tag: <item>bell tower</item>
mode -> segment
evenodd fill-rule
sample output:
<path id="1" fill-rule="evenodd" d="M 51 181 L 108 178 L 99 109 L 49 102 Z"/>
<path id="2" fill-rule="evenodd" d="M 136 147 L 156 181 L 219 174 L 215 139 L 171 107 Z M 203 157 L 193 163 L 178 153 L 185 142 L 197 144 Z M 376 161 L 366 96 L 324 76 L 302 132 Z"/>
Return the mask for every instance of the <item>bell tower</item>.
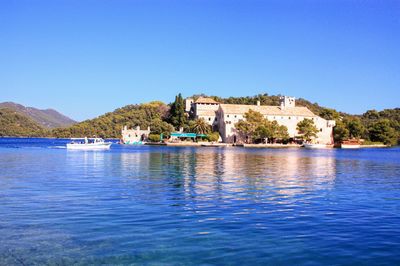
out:
<path id="1" fill-rule="evenodd" d="M 295 99 L 294 97 L 282 96 L 280 98 L 280 105 L 281 109 L 283 109 L 289 107 L 295 107 Z"/>

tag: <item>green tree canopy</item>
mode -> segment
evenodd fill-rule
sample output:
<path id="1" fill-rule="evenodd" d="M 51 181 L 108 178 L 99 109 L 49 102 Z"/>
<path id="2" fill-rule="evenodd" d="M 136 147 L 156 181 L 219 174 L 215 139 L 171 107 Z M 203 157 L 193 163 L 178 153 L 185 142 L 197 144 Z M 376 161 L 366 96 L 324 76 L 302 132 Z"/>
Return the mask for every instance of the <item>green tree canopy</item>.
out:
<path id="1" fill-rule="evenodd" d="M 181 127 L 185 127 L 187 123 L 187 117 L 185 113 L 185 104 L 184 99 L 183 99 L 181 94 L 180 93 L 175 97 L 175 101 L 171 104 L 169 120 L 172 125 L 177 129 Z"/>
<path id="2" fill-rule="evenodd" d="M 352 117 L 354 118 L 347 118 L 343 121 L 345 124 L 347 129 L 348 129 L 350 139 L 351 138 L 361 138 L 365 132 L 365 128 L 360 119 L 356 117 Z"/>
<path id="3" fill-rule="evenodd" d="M 211 126 L 202 118 L 198 119 L 196 119 L 189 122 L 189 128 L 191 132 L 198 134 L 207 134 L 211 132 Z"/>
<path id="4" fill-rule="evenodd" d="M 164 138 L 168 138 L 174 130 L 174 127 L 170 124 L 158 118 L 154 119 L 150 124 L 151 134 L 155 135 L 159 135 L 163 134 Z"/>
<path id="5" fill-rule="evenodd" d="M 370 139 L 370 140 L 374 141 L 383 142 L 384 144 L 393 145 L 397 144 L 397 137 L 398 137 L 397 133 L 390 125 L 390 121 L 387 119 L 381 119 L 376 122 L 373 122 L 369 128 L 368 128 Z"/>
<path id="6" fill-rule="evenodd" d="M 262 124 L 265 120 L 265 119 L 262 114 L 256 111 L 250 110 L 244 114 L 244 116 L 245 120 L 241 120 L 235 124 L 235 126 L 238 131 L 244 138 L 250 140 L 248 141 L 252 141 L 252 140 L 255 136 L 254 134 L 258 126 Z"/>
<path id="7" fill-rule="evenodd" d="M 207 135 L 207 139 L 212 142 L 215 142 L 219 140 L 220 136 L 219 132 L 212 132 Z"/>
<path id="8" fill-rule="evenodd" d="M 344 123 L 340 120 L 339 119 L 336 123 L 336 126 L 335 126 L 333 131 L 334 135 L 334 141 L 336 142 L 340 142 L 349 138 L 349 131 L 347 128 L 346 124 Z"/>
<path id="9" fill-rule="evenodd" d="M 242 120 L 235 124 L 236 129 L 247 139 L 251 141 L 269 139 L 273 141 L 277 139 L 288 139 L 289 137 L 288 130 L 286 126 L 280 125 L 275 121 L 269 121 L 265 118 L 264 118 L 262 114 L 256 111 L 250 110 L 243 115 L 246 120 Z"/>
<path id="10" fill-rule="evenodd" d="M 313 120 L 305 118 L 305 119 L 301 121 L 297 124 L 297 128 L 296 128 L 301 135 L 302 138 L 308 141 L 309 141 L 317 136 L 318 129 L 316 127 Z"/>

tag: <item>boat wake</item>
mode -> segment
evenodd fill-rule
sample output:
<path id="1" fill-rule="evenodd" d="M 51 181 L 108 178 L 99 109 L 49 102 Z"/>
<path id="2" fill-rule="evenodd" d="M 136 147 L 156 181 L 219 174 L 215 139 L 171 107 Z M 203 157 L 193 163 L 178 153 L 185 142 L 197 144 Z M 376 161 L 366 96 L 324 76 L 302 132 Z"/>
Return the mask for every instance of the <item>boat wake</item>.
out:
<path id="1" fill-rule="evenodd" d="M 66 146 L 48 146 L 48 148 L 55 149 L 66 149 Z"/>

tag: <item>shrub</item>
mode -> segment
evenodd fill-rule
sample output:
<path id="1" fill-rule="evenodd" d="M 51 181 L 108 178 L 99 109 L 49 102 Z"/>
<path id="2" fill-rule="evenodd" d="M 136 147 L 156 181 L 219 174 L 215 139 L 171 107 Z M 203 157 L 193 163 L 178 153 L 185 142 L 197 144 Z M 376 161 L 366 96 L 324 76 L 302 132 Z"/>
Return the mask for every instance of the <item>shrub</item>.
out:
<path id="1" fill-rule="evenodd" d="M 215 142 L 219 140 L 220 134 L 219 136 L 219 132 L 213 132 L 207 135 L 207 139 L 211 142 Z"/>
<path id="2" fill-rule="evenodd" d="M 160 135 L 158 134 L 149 134 L 148 139 L 149 141 L 154 142 L 159 142 L 160 140 Z"/>

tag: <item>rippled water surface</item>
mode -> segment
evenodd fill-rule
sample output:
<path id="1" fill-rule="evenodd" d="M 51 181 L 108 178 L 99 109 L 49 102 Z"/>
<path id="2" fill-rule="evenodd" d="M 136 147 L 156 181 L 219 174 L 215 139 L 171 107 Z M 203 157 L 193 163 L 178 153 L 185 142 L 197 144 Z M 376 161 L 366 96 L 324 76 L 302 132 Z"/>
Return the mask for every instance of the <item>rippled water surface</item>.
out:
<path id="1" fill-rule="evenodd" d="M 63 148 L 66 140 L 14 139 L 0 139 L 0 265 L 72 265 L 101 264 L 112 265 L 141 264 L 154 265 L 290 265 L 400 265 L 400 148 L 349 150 L 257 149 L 231 148 L 184 148 L 113 145 L 110 151 L 69 151 Z"/>

